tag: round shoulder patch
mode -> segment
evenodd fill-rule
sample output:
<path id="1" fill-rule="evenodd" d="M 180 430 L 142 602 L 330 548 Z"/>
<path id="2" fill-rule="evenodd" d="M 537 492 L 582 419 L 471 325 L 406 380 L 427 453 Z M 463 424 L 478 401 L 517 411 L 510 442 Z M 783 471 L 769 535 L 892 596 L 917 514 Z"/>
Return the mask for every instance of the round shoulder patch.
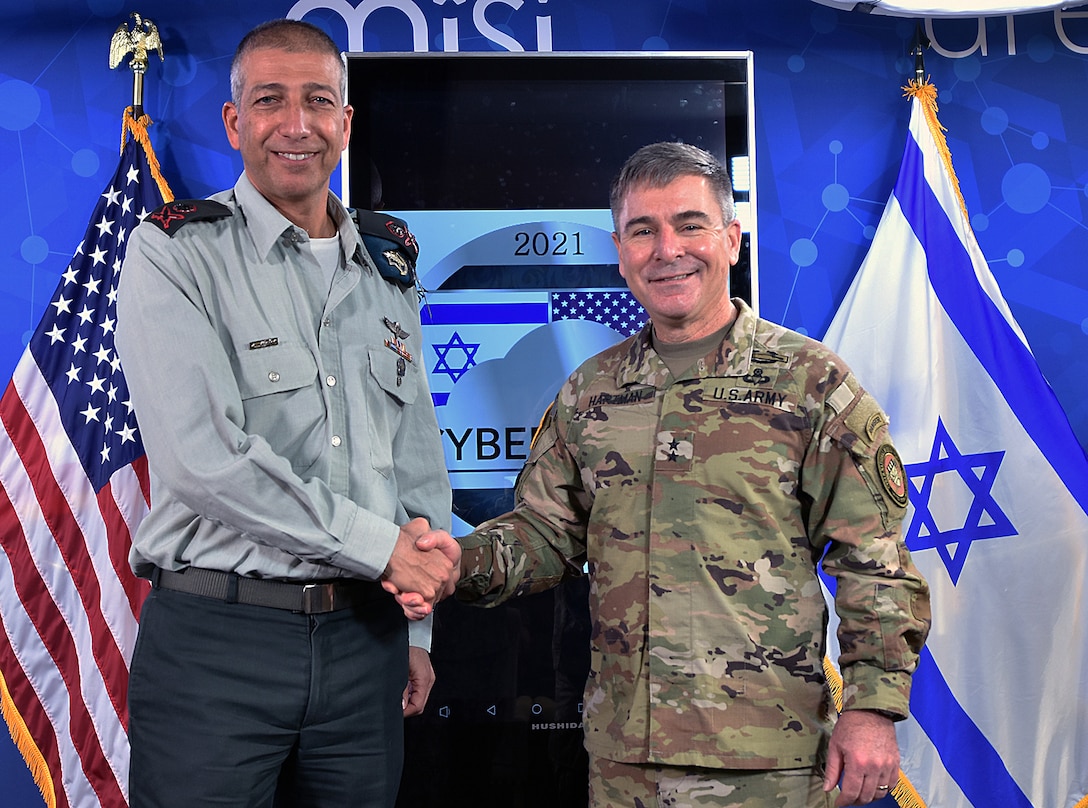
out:
<path id="1" fill-rule="evenodd" d="M 908 500 L 905 469 L 897 452 L 891 444 L 885 443 L 877 449 L 876 460 L 883 486 L 893 501 L 902 507 L 907 506 Z"/>

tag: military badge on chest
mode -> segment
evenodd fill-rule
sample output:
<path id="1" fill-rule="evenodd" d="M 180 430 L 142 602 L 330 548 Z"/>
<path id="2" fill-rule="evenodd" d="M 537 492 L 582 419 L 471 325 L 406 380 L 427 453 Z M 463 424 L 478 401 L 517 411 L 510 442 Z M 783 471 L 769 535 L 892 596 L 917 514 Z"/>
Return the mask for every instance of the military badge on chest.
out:
<path id="1" fill-rule="evenodd" d="M 398 355 L 397 364 L 397 386 L 401 386 L 407 369 L 407 364 L 412 362 L 413 358 L 403 341 L 409 337 L 409 333 L 402 328 L 399 323 L 385 317 L 382 321 L 391 334 L 391 338 L 385 340 L 384 344 Z"/>
<path id="2" fill-rule="evenodd" d="M 749 366 L 743 374 L 717 379 L 708 379 L 702 396 L 706 403 L 718 406 L 731 405 L 741 406 L 750 405 L 761 407 L 769 406 L 789 413 L 794 410 L 794 402 L 778 389 L 778 378 L 783 367 L 789 363 L 791 357 L 769 350 L 757 350 L 752 353 Z"/>

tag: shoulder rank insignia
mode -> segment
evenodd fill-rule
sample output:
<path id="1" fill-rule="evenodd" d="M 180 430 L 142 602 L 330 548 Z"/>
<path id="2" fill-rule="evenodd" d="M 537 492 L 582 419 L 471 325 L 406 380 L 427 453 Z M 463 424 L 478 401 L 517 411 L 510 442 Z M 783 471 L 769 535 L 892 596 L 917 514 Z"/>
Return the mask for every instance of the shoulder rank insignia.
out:
<path id="1" fill-rule="evenodd" d="M 417 241 L 403 220 L 384 213 L 353 209 L 351 213 L 365 248 L 383 277 L 405 287 L 414 286 L 416 281 L 415 268 L 419 250 Z"/>
<path id="2" fill-rule="evenodd" d="M 233 215 L 232 210 L 222 203 L 206 199 L 197 199 L 193 200 L 176 200 L 166 204 L 146 217 L 162 230 L 172 236 L 184 225 L 196 221 L 209 221 L 228 217 Z"/>

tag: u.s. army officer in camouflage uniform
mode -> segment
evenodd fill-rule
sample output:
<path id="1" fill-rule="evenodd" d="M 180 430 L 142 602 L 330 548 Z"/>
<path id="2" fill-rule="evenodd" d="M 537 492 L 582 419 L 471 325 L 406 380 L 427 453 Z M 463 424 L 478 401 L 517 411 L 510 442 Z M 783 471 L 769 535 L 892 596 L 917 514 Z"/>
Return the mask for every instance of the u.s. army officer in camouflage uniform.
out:
<path id="1" fill-rule="evenodd" d="M 741 299 L 729 299 L 728 276 L 742 240 L 727 174 L 712 156 L 688 145 L 661 143 L 645 147 L 630 159 L 613 186 L 612 205 L 620 272 L 652 321 L 643 331 L 587 361 L 563 384 L 516 485 L 516 508 L 464 537 L 459 598 L 487 605 L 553 586 L 589 561 L 592 661 L 584 701 L 592 806 L 732 806 L 775 808 L 865 804 L 885 795 L 897 779 L 899 759 L 893 721 L 907 716 L 911 675 L 929 628 L 929 591 L 902 541 L 900 527 L 907 500 L 903 467 L 889 440 L 887 417 L 837 356 L 817 342 L 757 317 Z M 834 712 L 822 667 L 828 614 L 816 569 L 820 561 L 835 580 L 845 709 L 831 733 Z"/>

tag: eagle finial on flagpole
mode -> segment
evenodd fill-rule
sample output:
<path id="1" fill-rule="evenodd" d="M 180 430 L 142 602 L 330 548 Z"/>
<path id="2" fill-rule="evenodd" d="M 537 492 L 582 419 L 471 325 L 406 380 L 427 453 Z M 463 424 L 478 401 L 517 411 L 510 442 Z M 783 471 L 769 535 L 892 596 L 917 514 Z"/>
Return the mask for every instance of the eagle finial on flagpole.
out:
<path id="1" fill-rule="evenodd" d="M 134 73 L 133 106 L 133 118 L 139 118 L 142 114 L 143 88 L 143 77 L 147 67 L 149 51 L 157 51 L 161 61 L 164 57 L 161 39 L 157 27 L 152 21 L 143 17 L 134 11 L 130 16 L 135 20 L 135 25 L 131 30 L 127 28 L 125 22 L 118 26 L 111 39 L 109 57 L 109 67 L 114 70 L 128 53 L 133 54 L 129 64 Z"/>

